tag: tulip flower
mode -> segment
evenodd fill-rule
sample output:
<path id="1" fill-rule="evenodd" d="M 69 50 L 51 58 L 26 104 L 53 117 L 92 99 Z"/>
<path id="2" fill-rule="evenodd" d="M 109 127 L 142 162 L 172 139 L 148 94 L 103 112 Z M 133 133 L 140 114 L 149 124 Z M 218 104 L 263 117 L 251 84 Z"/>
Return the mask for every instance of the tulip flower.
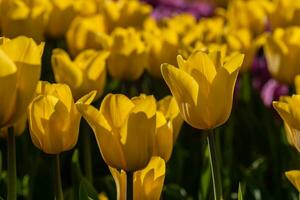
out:
<path id="1" fill-rule="evenodd" d="M 141 200 L 139 199 L 148 200 L 159 200 L 162 190 L 165 176 L 165 172 L 166 168 L 165 163 L 163 159 L 159 157 L 152 157 L 148 165 L 143 169 L 134 173 L 133 182 L 133 186 L 134 190 L 133 195 L 133 200 Z M 120 171 L 110 167 L 111 172 L 115 181 L 117 190 L 117 200 L 126 200 L 126 172 L 122 170 Z"/>
<path id="2" fill-rule="evenodd" d="M 215 199 L 222 199 L 222 193 L 221 178 L 214 139 L 214 134 L 213 129 L 223 124 L 228 120 L 231 111 L 234 88 L 238 73 L 244 58 L 243 54 L 236 53 L 223 59 L 221 51 L 215 51 L 208 54 L 198 50 L 193 53 L 185 61 L 180 54 L 177 58 L 179 69 L 169 64 L 162 64 L 161 69 L 163 77 L 175 98 L 180 110 L 181 115 L 186 122 L 195 128 L 199 129 L 210 130 L 208 134 L 208 143 L 210 155 L 214 192 Z"/>
<path id="3" fill-rule="evenodd" d="M 76 17 L 72 22 L 66 34 L 66 39 L 68 48 L 72 56 L 76 56 L 80 52 L 87 49 L 95 49 L 99 50 L 104 49 L 108 49 L 110 45 L 111 40 L 107 33 L 107 23 L 103 15 L 95 15 L 88 17 Z"/>
<path id="4" fill-rule="evenodd" d="M 33 38 L 37 42 L 43 41 L 46 22 L 49 11 L 50 5 L 48 1 L 35 1 L 16 0 L 12 1 L 2 1 L 2 6 L 1 4 L 2 9 L 1 16 L 2 35 L 6 37 L 13 38 L 22 35 Z"/>
<path id="5" fill-rule="evenodd" d="M 269 71 L 274 78 L 283 83 L 292 84 L 294 80 L 296 75 L 300 74 L 300 69 L 298 66 L 298 59 L 297 59 L 300 55 L 300 27 L 289 27 L 284 30 L 280 28 L 276 29 L 273 34 L 268 37 L 265 45 L 264 50 L 267 61 Z"/>
<path id="6" fill-rule="evenodd" d="M 162 78 L 160 67 L 161 63 L 166 62 L 173 64 L 175 64 L 176 58 L 177 53 L 179 48 L 178 35 L 172 31 L 173 30 L 167 28 L 163 29 L 158 28 L 158 26 L 154 23 L 148 28 L 149 30 L 146 29 L 144 35 L 146 42 L 146 44 L 149 49 L 149 56 L 147 69 L 151 75 L 158 78 Z"/>
<path id="7" fill-rule="evenodd" d="M 108 165 L 119 170 L 122 169 L 128 172 L 133 172 L 142 169 L 147 165 L 152 155 L 155 136 L 156 118 L 156 103 L 153 96 L 142 97 L 135 97 L 129 100 L 126 96 L 119 94 L 116 95 L 110 94 L 105 97 L 100 106 L 100 111 L 91 106 L 78 102 L 77 107 L 94 131 L 99 148 L 103 158 L 107 165 Z"/>
<path id="8" fill-rule="evenodd" d="M 163 77 L 175 98 L 183 118 L 187 123 L 196 128 L 205 130 L 212 129 L 221 125 L 226 122 L 229 117 L 231 111 L 233 94 L 235 83 L 238 73 L 243 61 L 243 55 L 238 53 L 230 57 L 224 63 L 220 56 L 221 52 L 214 52 L 207 54 L 200 51 L 195 51 L 186 61 L 180 56 L 177 57 L 179 68 L 173 66 L 168 64 L 163 64 L 161 68 Z M 220 103 L 220 99 L 224 99 L 223 103 Z"/>
<path id="9" fill-rule="evenodd" d="M 106 61 L 109 55 L 109 51 L 104 51 L 86 50 L 82 52 L 72 61 L 69 56 L 64 50 L 60 49 L 54 49 L 52 56 L 52 67 L 54 72 L 55 78 L 57 83 L 63 83 L 68 84 L 70 88 L 75 99 L 78 99 L 92 90 L 96 90 L 97 94 L 95 100 L 100 97 L 103 92 L 106 81 Z"/>
<path id="10" fill-rule="evenodd" d="M 142 74 L 144 70 L 147 65 L 147 53 L 145 45 L 142 40 L 140 34 L 132 28 L 122 29 L 124 28 L 117 28 L 112 34 L 113 42 L 110 51 L 110 55 L 108 59 L 108 71 L 111 76 L 116 79 L 121 80 L 126 80 L 133 81 L 138 79 Z"/>
<path id="11" fill-rule="evenodd" d="M 47 154 L 57 154 L 72 149 L 76 145 L 79 131 L 79 124 L 81 116 L 76 107 L 74 102 L 70 88 L 64 84 L 51 84 L 47 82 L 39 82 L 36 91 L 36 96 L 30 104 L 28 108 L 29 129 L 32 141 L 35 146 Z M 77 101 L 77 103 L 81 103 L 90 104 L 93 100 L 97 92 L 93 91 L 88 94 Z"/>
<path id="12" fill-rule="evenodd" d="M 118 1 L 108 1 L 104 2 L 103 9 L 104 15 L 108 22 L 108 26 L 110 31 L 111 31 L 117 27 L 124 27 L 122 28 L 130 27 L 134 27 L 139 29 L 143 27 L 144 21 L 150 16 L 152 9 L 150 5 L 144 3 L 137 0 L 130 0 L 132 1 L 124 0 L 120 0 Z"/>
<path id="13" fill-rule="evenodd" d="M 228 21 L 228 26 L 233 30 L 244 28 L 251 30 L 251 31 L 255 36 L 260 34 L 265 31 L 266 27 L 266 20 L 271 8 L 271 4 L 269 1 L 265 0 L 255 0 L 249 1 L 238 0 L 234 1 L 230 1 L 228 5 L 228 9 L 226 14 Z"/>
<path id="14" fill-rule="evenodd" d="M 0 105 L 0 127 L 7 127 L 14 124 L 24 115 L 29 104 L 33 97 L 36 86 L 40 77 L 41 67 L 41 58 L 43 51 L 44 44 L 37 45 L 33 40 L 25 37 L 20 37 L 11 40 L 4 38 L 0 38 L 0 54 L 1 58 L 0 83 L 0 94 L 2 98 Z"/>
<path id="15" fill-rule="evenodd" d="M 74 5 L 73 0 L 63 0 L 65 1 L 57 0 L 52 0 L 51 3 L 51 10 L 48 18 L 46 30 L 47 34 L 52 37 L 56 38 L 63 37 L 67 31 L 73 19 L 75 18 L 76 14 L 75 6 Z"/>
<path id="16" fill-rule="evenodd" d="M 27 114 L 25 113 L 16 123 L 12 125 L 14 131 L 14 135 L 17 136 L 19 136 L 23 134 L 26 128 L 27 122 Z M 7 137 L 8 135 L 8 128 L 4 128 L 0 130 L 0 137 Z"/>
<path id="17" fill-rule="evenodd" d="M 300 128 L 299 124 L 300 120 L 300 114 L 299 116 L 300 111 L 299 107 L 300 103 L 300 95 L 294 95 L 290 97 L 289 96 L 285 96 L 280 98 L 280 101 L 275 101 L 273 102 L 273 106 L 283 120 L 284 120 L 287 137 L 290 144 L 293 145 L 300 153 L 300 136 L 299 132 Z"/>
<path id="18" fill-rule="evenodd" d="M 298 191 L 299 193 L 300 191 L 300 171 L 298 170 L 293 170 L 285 172 L 285 174 L 288 179 L 294 186 Z"/>

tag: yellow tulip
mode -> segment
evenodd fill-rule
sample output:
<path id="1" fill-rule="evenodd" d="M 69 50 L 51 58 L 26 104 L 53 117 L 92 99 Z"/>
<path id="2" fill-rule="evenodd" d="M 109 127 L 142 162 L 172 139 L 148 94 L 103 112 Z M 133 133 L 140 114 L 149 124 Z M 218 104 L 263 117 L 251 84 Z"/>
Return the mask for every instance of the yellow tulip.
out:
<path id="1" fill-rule="evenodd" d="M 72 61 L 69 56 L 64 50 L 60 49 L 54 49 L 52 56 L 52 66 L 55 76 L 56 82 L 60 83 L 64 83 L 70 86 L 70 88 L 75 99 L 78 99 L 92 90 L 96 90 L 97 94 L 95 100 L 100 97 L 103 92 L 106 81 L 106 61 L 109 55 L 109 51 L 104 51 L 86 50 L 82 52 Z"/>
<path id="2" fill-rule="evenodd" d="M 296 189 L 300 192 L 300 171 L 298 170 L 293 170 L 285 172 L 285 174 L 289 181 L 293 184 Z"/>
<path id="3" fill-rule="evenodd" d="M 11 40 L 4 38 L 0 38 L 0 55 L 1 59 L 0 76 L 0 94 L 1 98 L 0 109 L 0 126 L 1 128 L 10 126 L 14 124 L 26 113 L 26 109 L 33 97 L 36 86 L 40 77 L 41 67 L 41 57 L 43 52 L 44 44 L 37 45 L 33 40 L 25 37 L 18 37 L 18 38 Z"/>
<path id="4" fill-rule="evenodd" d="M 180 36 L 182 36 L 186 34 L 186 32 L 196 25 L 196 18 L 192 15 L 188 13 L 181 13 L 183 14 L 179 14 L 169 19 L 167 18 L 162 20 L 162 23 L 166 25 L 165 26 L 169 28 L 175 32 Z M 178 25 L 179 23 L 180 25 L 180 26 Z"/>
<path id="5" fill-rule="evenodd" d="M 76 107 L 74 102 L 70 88 L 64 84 L 51 84 L 47 82 L 39 82 L 36 91 L 36 96 L 30 104 L 28 108 L 28 114 L 30 133 L 33 144 L 42 151 L 48 154 L 58 154 L 64 151 L 67 151 L 73 148 L 77 142 L 79 130 L 79 124 L 81 116 Z M 76 102 L 79 103 L 83 103 L 88 104 L 92 102 L 97 92 L 93 91 L 88 94 Z"/>
<path id="6" fill-rule="evenodd" d="M 145 21 L 150 15 L 152 10 L 151 6 L 145 3 L 141 2 L 137 0 L 121 0 L 117 1 L 107 1 L 104 3 L 104 7 L 103 11 L 105 16 L 108 21 L 108 23 L 110 31 L 117 27 L 132 27 L 140 29 L 143 25 Z"/>
<path id="7" fill-rule="evenodd" d="M 63 37 L 67 31 L 72 21 L 75 17 L 76 15 L 76 11 L 74 5 L 73 0 L 62 0 L 64 1 L 58 0 L 52 0 L 51 3 L 52 4 L 51 11 L 49 15 L 46 30 L 47 34 L 52 37 L 56 38 Z"/>
<path id="8" fill-rule="evenodd" d="M 144 33 L 145 41 L 146 39 L 146 44 L 149 49 L 149 62 L 147 68 L 147 69 L 151 75 L 156 77 L 158 78 L 162 78 L 160 67 L 161 63 L 166 62 L 173 64 L 175 64 L 176 60 L 176 56 L 178 53 L 179 43 L 178 39 L 178 35 L 170 29 L 168 28 L 161 29 L 157 27 L 156 23 L 154 26 L 147 28 L 151 30 L 146 30 Z"/>
<path id="9" fill-rule="evenodd" d="M 245 54 L 245 58 L 243 64 L 241 68 L 241 71 L 245 71 L 249 70 L 252 66 L 252 65 L 258 46 L 251 33 L 250 30 L 246 29 L 242 29 L 238 30 L 235 30 L 230 33 L 225 35 L 228 46 L 230 51 L 234 52 L 237 51 L 242 53 Z"/>
<path id="10" fill-rule="evenodd" d="M 110 45 L 110 37 L 106 34 L 107 32 L 106 21 L 102 15 L 95 15 L 88 17 L 76 17 L 72 22 L 66 34 L 66 39 L 68 48 L 72 56 L 76 56 L 80 52 L 87 49 L 108 49 Z"/>
<path id="11" fill-rule="evenodd" d="M 98 200 L 109 200 L 105 193 L 100 193 L 98 196 Z"/>
<path id="12" fill-rule="evenodd" d="M 273 102 L 273 106 L 278 113 L 284 121 L 285 125 L 285 128 L 288 140 L 291 145 L 293 145 L 300 153 L 300 136 L 299 132 L 300 128 L 300 95 L 294 95 L 291 97 L 287 96 L 283 97 L 280 98 L 280 101 L 275 101 Z"/>
<path id="13" fill-rule="evenodd" d="M 28 37 L 32 37 L 37 43 L 43 41 L 46 22 L 49 11 L 50 6 L 48 1 L 42 1 L 34 0 L 30 1 L 20 0 L 15 0 L 13 1 L 3 1 L 1 5 L 2 7 L 1 17 L 2 27 L 2 35 L 6 37 L 12 38 L 16 37 L 20 35 L 24 35 Z"/>
<path id="14" fill-rule="evenodd" d="M 166 170 L 165 161 L 159 157 L 152 157 L 152 158 L 148 165 L 143 169 L 134 173 L 133 184 L 133 200 L 159 200 L 163 187 Z M 118 194 L 117 200 L 126 200 L 126 172 L 122 170 L 120 171 L 110 167 L 110 170 L 114 178 L 117 190 L 117 196 Z"/>
<path id="15" fill-rule="evenodd" d="M 296 94 L 299 94 L 300 96 L 300 75 L 297 75 L 295 78 L 295 86 Z"/>
<path id="16" fill-rule="evenodd" d="M 117 28 L 112 34 L 113 42 L 110 51 L 110 55 L 108 59 L 108 71 L 111 76 L 116 79 L 121 80 L 126 80 L 133 81 L 138 79 L 142 74 L 144 70 L 147 65 L 147 53 L 146 48 L 141 38 L 141 34 L 132 28 L 125 29 L 121 28 Z"/>
<path id="17" fill-rule="evenodd" d="M 114 95 L 109 93 L 102 102 L 99 110 L 89 105 L 81 104 L 77 104 L 78 109 L 91 126 L 95 134 L 97 142 L 103 158 L 107 165 L 108 165 L 119 170 L 122 169 L 128 172 L 133 172 L 144 168 L 148 163 L 152 155 L 155 137 L 156 117 L 156 103 L 153 96 L 142 97 L 142 96 L 129 99 L 126 96 L 119 94 Z"/>
<path id="18" fill-rule="evenodd" d="M 181 117 L 179 108 L 175 99 L 173 96 L 167 96 L 157 102 L 157 110 L 163 114 L 169 126 L 172 127 L 173 137 L 173 144 L 175 144 L 176 140 L 178 137 L 183 121 L 182 117 Z"/>
<path id="19" fill-rule="evenodd" d="M 104 0 L 73 0 L 74 7 L 77 13 L 81 16 L 82 16 L 86 17 L 91 16 L 97 13 L 98 12 L 98 8 L 102 6 Z"/>
<path id="20" fill-rule="evenodd" d="M 244 55 L 237 53 L 223 61 L 220 51 L 214 52 L 207 54 L 200 51 L 195 51 L 186 61 L 180 55 L 177 57 L 179 68 L 173 66 L 168 64 L 162 64 L 161 68 L 163 77 L 171 91 L 177 102 L 183 119 L 189 124 L 195 128 L 202 129 L 212 129 L 225 123 L 228 119 L 231 113 L 233 94 L 234 88 L 238 73 L 243 61 Z"/>
<path id="21" fill-rule="evenodd" d="M 296 75 L 300 74 L 300 69 L 298 66 L 298 58 L 300 55 L 300 27 L 291 27 L 284 30 L 280 28 L 276 29 L 273 34 L 268 37 L 266 43 L 264 47 L 264 51 L 265 53 L 269 71 L 273 77 L 281 82 L 288 84 L 292 84 L 294 80 Z"/>
<path id="22" fill-rule="evenodd" d="M 234 1 L 230 1 L 228 6 L 227 15 L 228 25 L 230 29 L 237 30 L 235 29 L 245 28 L 251 30 L 253 34 L 258 35 L 265 31 L 266 27 L 268 13 L 270 12 L 271 3 L 267 0 L 256 0 L 246 1 L 240 0 L 236 0 Z"/>

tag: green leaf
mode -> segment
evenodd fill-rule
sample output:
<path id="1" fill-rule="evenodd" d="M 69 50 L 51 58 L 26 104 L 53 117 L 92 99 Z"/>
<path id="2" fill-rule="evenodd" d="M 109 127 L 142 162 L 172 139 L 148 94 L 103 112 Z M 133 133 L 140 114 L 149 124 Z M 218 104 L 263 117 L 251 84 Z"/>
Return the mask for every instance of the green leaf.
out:
<path id="1" fill-rule="evenodd" d="M 238 200 L 243 200 L 243 191 L 242 193 L 243 190 L 241 184 L 242 183 L 239 183 L 238 194 Z"/>
<path id="2" fill-rule="evenodd" d="M 79 189 L 79 200 L 94 200 L 98 199 L 98 194 L 96 190 L 94 188 L 90 182 L 83 177 L 82 177 Z"/>

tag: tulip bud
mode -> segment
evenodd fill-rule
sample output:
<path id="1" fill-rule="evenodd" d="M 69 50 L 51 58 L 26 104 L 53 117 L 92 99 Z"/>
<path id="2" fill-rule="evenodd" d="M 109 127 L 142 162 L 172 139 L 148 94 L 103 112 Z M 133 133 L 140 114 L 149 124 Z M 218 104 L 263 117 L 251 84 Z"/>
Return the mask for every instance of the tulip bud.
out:
<path id="1" fill-rule="evenodd" d="M 285 172 L 285 174 L 288 179 L 294 186 L 298 191 L 299 193 L 300 191 L 300 171 L 298 170 L 293 170 Z"/>
<path id="2" fill-rule="evenodd" d="M 141 39 L 141 35 L 136 31 L 132 28 L 125 29 L 121 28 L 117 28 L 112 34 L 113 41 L 110 52 L 111 53 L 108 59 L 108 71 L 113 78 L 120 80 L 128 80 L 132 81 L 136 80 L 141 76 L 144 71 L 144 69 L 147 65 L 147 54 L 145 46 Z"/>
<path id="3" fill-rule="evenodd" d="M 67 151 L 71 149 L 76 145 L 78 137 L 80 120 L 81 116 L 75 105 L 70 88 L 64 84 L 51 84 L 47 82 L 39 82 L 36 91 L 36 96 L 28 107 L 28 114 L 30 133 L 33 144 L 42 151 L 48 154 L 58 154 L 64 151 Z M 92 102 L 97 92 L 94 91 L 81 98 L 78 102 L 88 104 Z"/>
<path id="4" fill-rule="evenodd" d="M 298 66 L 298 58 L 300 55 L 300 27 L 292 27 L 284 29 L 279 28 L 275 30 L 273 34 L 268 37 L 266 43 L 264 47 L 264 51 L 266 56 L 267 63 L 269 71 L 273 77 L 283 83 L 292 84 L 294 80 L 296 75 L 300 74 L 300 69 Z"/>
<path id="5" fill-rule="evenodd" d="M 123 95 L 118 94 L 116 95 L 110 94 L 105 97 L 100 106 L 100 111 L 91 106 L 78 102 L 77 107 L 94 131 L 99 148 L 103 158 L 107 165 L 108 165 L 119 170 L 122 169 L 128 172 L 133 172 L 144 168 L 148 163 L 152 155 L 155 136 L 156 118 L 156 103 L 153 96 L 141 97 L 137 97 L 130 99 Z"/>
<path id="6" fill-rule="evenodd" d="M 162 64 L 161 68 L 163 77 L 175 98 L 180 110 L 181 115 L 186 122 L 195 128 L 207 130 L 215 128 L 225 123 L 228 119 L 231 113 L 233 94 L 234 88 L 238 73 L 243 61 L 244 55 L 237 53 L 228 58 L 223 59 L 219 51 L 207 54 L 200 51 L 195 51 L 186 61 L 180 56 L 177 57 L 179 68 L 173 66 L 168 64 Z"/>
<path id="7" fill-rule="evenodd" d="M 92 90 L 96 90 L 97 94 L 95 100 L 100 97 L 103 92 L 106 81 L 106 60 L 109 55 L 109 51 L 104 51 L 86 50 L 82 52 L 72 61 L 69 56 L 64 50 L 60 49 L 54 49 L 52 56 L 52 66 L 55 76 L 56 82 L 60 83 L 64 83 L 70 86 L 70 88 L 75 99 L 78 99 Z"/>
<path id="8" fill-rule="evenodd" d="M 286 96 L 280 98 L 280 101 L 275 101 L 273 102 L 273 106 L 280 116 L 284 121 L 285 127 L 286 132 L 289 143 L 292 145 L 300 152 L 300 136 L 299 132 L 300 128 L 300 111 L 299 107 L 300 103 L 300 95 L 293 95 L 292 97 Z"/>
<path id="9" fill-rule="evenodd" d="M 0 126 L 1 128 L 10 126 L 16 123 L 26 113 L 26 109 L 33 97 L 36 86 L 40 77 L 41 67 L 41 57 L 43 52 L 44 44 L 37 45 L 33 40 L 22 36 L 11 40 L 4 38 L 0 39 L 0 87 L 0 94 L 1 98 L 0 109 Z"/>
<path id="10" fill-rule="evenodd" d="M 143 169 L 134 173 L 133 182 L 133 200 L 141 200 L 139 199 L 148 200 L 159 200 L 160 198 L 163 187 L 166 170 L 165 161 L 159 157 L 152 157 L 152 158 L 146 167 Z M 110 168 L 111 174 L 112 174 L 116 185 L 117 191 L 117 200 L 126 200 L 126 172 L 122 170 L 120 171 L 111 167 Z"/>

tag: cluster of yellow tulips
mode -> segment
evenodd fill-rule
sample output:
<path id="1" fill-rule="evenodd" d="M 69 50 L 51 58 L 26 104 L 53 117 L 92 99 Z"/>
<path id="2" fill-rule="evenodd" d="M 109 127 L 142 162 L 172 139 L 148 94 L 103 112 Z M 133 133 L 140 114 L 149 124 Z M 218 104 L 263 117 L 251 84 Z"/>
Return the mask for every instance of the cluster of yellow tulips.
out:
<path id="1" fill-rule="evenodd" d="M 16 182 L 15 137 L 24 131 L 28 119 L 30 134 L 33 144 L 44 153 L 55 155 L 57 179 L 56 199 L 64 199 L 60 180 L 59 154 L 72 149 L 77 143 L 81 117 L 85 119 L 93 130 L 101 155 L 111 172 L 117 187 L 118 199 L 158 200 L 162 191 L 166 170 L 166 163 L 170 158 L 183 121 L 195 128 L 207 131 L 210 154 L 215 200 L 223 199 L 220 173 L 214 140 L 214 129 L 222 125 L 229 119 L 232 107 L 235 85 L 240 70 L 244 72 L 250 70 L 254 58 L 259 49 L 263 49 L 267 60 L 269 71 L 273 78 L 284 84 L 292 84 L 295 79 L 297 94 L 291 97 L 285 96 L 272 104 L 283 119 L 288 140 L 300 153 L 300 75 L 300 69 L 297 59 L 300 55 L 300 0 L 237 0 L 229 1 L 226 9 L 216 8 L 214 17 L 197 20 L 190 14 L 182 14 L 156 21 L 151 16 L 152 6 L 136 0 L 121 0 L 117 1 L 101 0 L 2 0 L 0 12 L 1 32 L 3 36 L 0 40 L 0 121 L 1 135 L 7 137 L 8 151 L 8 200 L 16 200 Z M 121 94 L 107 94 L 101 102 L 99 110 L 90 104 L 102 98 L 108 77 L 115 80 L 133 82 L 141 78 L 145 70 L 152 76 L 158 79 L 164 79 L 172 95 L 156 100 L 154 96 L 143 94 L 132 97 Z M 65 38 L 67 49 L 55 48 L 52 52 L 51 63 L 56 83 L 40 81 L 41 64 L 45 38 L 59 39 Z M 290 171 L 285 174 L 300 192 L 300 171 Z"/>

